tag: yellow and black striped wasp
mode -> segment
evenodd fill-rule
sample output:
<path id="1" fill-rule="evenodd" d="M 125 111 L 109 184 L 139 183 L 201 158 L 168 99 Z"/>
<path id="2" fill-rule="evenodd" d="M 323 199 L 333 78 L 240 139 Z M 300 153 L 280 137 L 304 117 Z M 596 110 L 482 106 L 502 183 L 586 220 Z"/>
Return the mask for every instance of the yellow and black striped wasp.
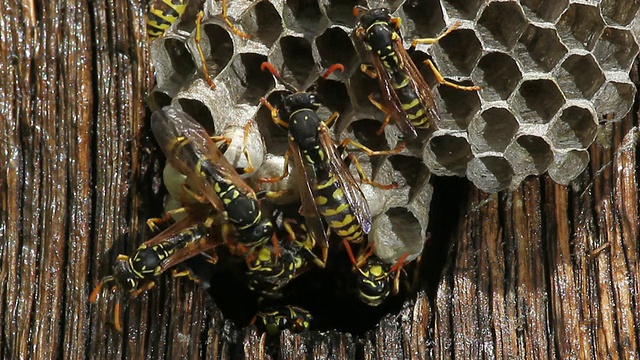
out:
<path id="1" fill-rule="evenodd" d="M 172 106 L 167 106 L 152 113 L 151 124 L 152 132 L 166 157 L 176 170 L 187 176 L 187 183 L 195 188 L 190 191 L 186 186 L 184 190 L 203 203 L 209 203 L 226 220 L 222 225 L 222 239 L 229 246 L 231 239 L 237 238 L 244 254 L 251 253 L 257 248 L 268 242 L 274 235 L 274 225 L 270 218 L 263 216 L 256 193 L 239 175 L 236 169 L 224 156 L 216 144 L 203 127 L 188 114 Z M 245 148 L 245 154 L 251 168 L 250 157 Z"/>
<path id="2" fill-rule="evenodd" d="M 404 269 L 405 261 L 408 254 L 404 254 L 393 266 L 385 262 L 372 252 L 372 248 L 365 254 L 363 250 L 358 256 L 357 265 L 352 267 L 352 272 L 355 276 L 355 292 L 358 298 L 365 304 L 369 306 L 378 306 L 383 303 L 390 294 L 397 295 L 400 290 L 400 276 Z"/>
<path id="3" fill-rule="evenodd" d="M 135 298 L 141 293 L 152 288 L 155 284 L 155 278 L 169 269 L 197 255 L 202 254 L 207 256 L 212 263 L 216 261 L 215 249 L 220 243 L 215 241 L 221 236 L 215 232 L 220 229 L 219 224 L 221 220 L 217 214 L 211 212 L 211 206 L 204 207 L 200 206 L 188 208 L 186 217 L 172 225 L 151 239 L 139 246 L 131 257 L 120 253 L 113 267 L 112 274 L 101 279 L 90 295 L 89 299 L 90 303 L 94 303 L 106 284 L 113 282 L 112 292 L 118 289 L 130 294 L 130 298 Z M 114 326 L 117 331 L 121 332 L 120 317 L 120 299 L 118 296 L 114 308 Z M 190 271 L 186 270 L 181 272 L 174 272 L 174 276 L 190 275 Z"/>
<path id="4" fill-rule="evenodd" d="M 289 306 L 281 306 L 273 307 L 257 313 L 252 320 L 250 324 L 255 324 L 258 328 L 270 336 L 276 336 L 281 331 L 288 329 L 294 332 L 300 332 L 308 330 L 313 320 L 313 317 L 309 311 L 297 306 L 287 305 Z"/>
<path id="5" fill-rule="evenodd" d="M 379 8 L 370 10 L 357 5 L 354 9 L 354 15 L 360 15 L 360 20 L 354 34 L 365 44 L 365 48 L 371 53 L 373 70 L 370 65 L 362 64 L 360 69 L 368 75 L 379 80 L 384 105 L 374 99 L 373 94 L 369 95 L 369 99 L 374 105 L 388 115 L 379 131 L 380 135 L 391 119 L 404 135 L 407 140 L 414 140 L 417 136 L 416 128 L 427 128 L 438 125 L 440 118 L 434 93 L 428 85 L 405 49 L 399 31 L 401 18 L 392 18 L 387 8 Z M 430 67 L 434 74 L 437 82 L 460 90 L 469 91 L 481 90 L 480 86 L 464 86 L 453 83 L 445 79 L 430 60 L 423 62 Z M 436 43 L 445 36 L 458 27 L 460 23 L 456 23 L 441 35 L 436 38 L 415 39 L 412 43 L 413 48 L 419 43 Z"/>
<path id="6" fill-rule="evenodd" d="M 247 263 L 248 268 L 246 272 L 249 289 L 269 298 L 275 299 L 282 296 L 281 289 L 291 281 L 311 268 L 312 263 L 322 269 L 326 264 L 314 252 L 316 244 L 314 236 L 306 230 L 306 226 L 292 219 L 285 219 L 282 224 L 282 230 L 287 234 L 279 234 L 278 239 L 285 239 L 280 241 L 278 250 L 270 242 L 257 249 L 255 258 Z"/>
<path id="7" fill-rule="evenodd" d="M 151 2 L 147 16 L 147 35 L 150 42 L 164 35 L 167 30 L 183 16 L 186 11 L 190 1 L 188 0 L 155 0 Z M 204 53 L 201 47 L 201 24 L 203 16 L 203 11 L 199 11 L 196 18 L 196 33 L 194 38 L 199 57 L 203 65 L 203 76 L 212 90 L 216 87 L 209 75 L 206 64 Z M 227 14 L 227 0 L 222 0 L 222 12 L 221 16 L 232 31 L 237 35 L 244 39 L 248 39 L 249 35 L 241 31 L 232 24 Z"/>
<path id="8" fill-rule="evenodd" d="M 338 148 L 331 136 L 329 126 L 339 116 L 336 111 L 327 121 L 322 121 L 316 113 L 320 105 L 317 94 L 310 92 L 301 92 L 283 80 L 277 70 L 270 64 L 266 62 L 261 65 L 262 70 L 268 70 L 293 93 L 285 97 L 283 104 L 278 110 L 262 97 L 261 103 L 269 109 L 274 123 L 288 130 L 289 149 L 285 155 L 284 175 L 276 178 L 258 180 L 262 182 L 278 182 L 288 175 L 288 166 L 289 156 L 293 157 L 301 196 L 302 210 L 306 220 L 308 231 L 312 233 L 323 250 L 322 260 L 326 261 L 328 250 L 328 243 L 324 226 L 320 219 L 324 219 L 333 233 L 341 238 L 353 263 L 357 263 L 349 244 L 365 244 L 365 234 L 369 233 L 371 226 L 371 215 L 367 201 L 359 185 L 353 177 L 340 152 L 350 144 L 360 149 L 370 156 L 395 154 L 404 149 L 404 144 L 393 150 L 374 151 L 347 137 Z M 354 155 L 349 154 L 346 161 L 354 161 L 362 182 L 384 188 L 391 188 L 397 185 L 382 185 L 374 182 L 367 177 Z M 344 70 L 341 64 L 335 64 L 321 77 L 326 78 L 335 70 Z"/>

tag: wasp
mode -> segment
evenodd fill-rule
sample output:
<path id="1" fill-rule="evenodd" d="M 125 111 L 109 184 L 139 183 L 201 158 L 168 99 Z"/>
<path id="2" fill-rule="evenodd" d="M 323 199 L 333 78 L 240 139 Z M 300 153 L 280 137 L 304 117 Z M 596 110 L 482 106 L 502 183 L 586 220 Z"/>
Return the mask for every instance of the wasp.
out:
<path id="1" fill-rule="evenodd" d="M 164 35 L 167 30 L 183 16 L 189 4 L 189 0 L 154 0 L 151 3 L 147 16 L 147 35 L 150 42 Z M 203 75 L 212 90 L 216 87 L 209 75 L 206 64 L 204 53 L 201 47 L 201 24 L 204 14 L 202 10 L 198 12 L 196 20 L 196 28 L 195 41 L 197 50 L 203 66 Z M 237 35 L 244 39 L 248 39 L 249 35 L 241 31 L 232 24 L 227 14 L 227 0 L 222 0 L 222 12 L 221 16 L 232 31 Z"/>
<path id="2" fill-rule="evenodd" d="M 384 302 L 392 291 L 395 296 L 399 293 L 401 271 L 403 271 L 404 261 L 408 254 L 405 254 L 396 264 L 392 266 L 382 260 L 370 251 L 364 256 L 359 256 L 357 266 L 353 266 L 352 271 L 355 276 L 355 293 L 360 300 L 367 305 L 373 307 L 378 306 Z"/>
<path id="3" fill-rule="evenodd" d="M 313 317 L 310 312 L 300 307 L 289 305 L 274 307 L 257 313 L 252 320 L 251 323 L 256 325 L 269 336 L 275 336 L 281 331 L 288 329 L 294 332 L 301 332 L 305 330 L 308 330 L 313 320 Z"/>
<path id="4" fill-rule="evenodd" d="M 374 99 L 373 94 L 369 95 L 369 100 L 378 108 L 387 114 L 386 118 L 378 132 L 379 136 L 391 119 L 408 140 L 414 140 L 417 136 L 416 128 L 428 128 L 439 123 L 440 117 L 436 102 L 434 93 L 428 85 L 405 49 L 399 32 L 401 19 L 391 17 L 388 8 L 381 8 L 369 10 L 357 5 L 354 9 L 354 15 L 361 15 L 355 34 L 364 43 L 365 47 L 372 55 L 372 65 L 362 64 L 361 69 L 365 74 L 378 79 L 382 94 L 386 104 L 382 104 Z M 478 86 L 464 86 L 456 84 L 444 79 L 430 59 L 423 62 L 430 67 L 434 74 L 437 82 L 464 91 L 476 91 L 482 89 Z M 461 24 L 458 22 L 436 38 L 415 39 L 412 43 L 412 49 L 419 43 L 434 44 L 451 32 Z"/>
<path id="5" fill-rule="evenodd" d="M 237 240 L 245 249 L 244 254 L 250 252 L 268 242 L 274 235 L 274 225 L 270 218 L 263 216 L 257 196 L 253 189 L 241 179 L 237 171 L 224 156 L 216 144 L 203 127 L 188 114 L 171 106 L 167 106 L 152 113 L 151 124 L 152 131 L 166 157 L 176 170 L 186 175 L 188 184 L 192 184 L 195 189 L 192 190 L 185 186 L 183 190 L 202 203 L 209 203 L 226 220 L 222 225 L 222 237 L 226 244 L 237 235 Z M 250 156 L 244 149 L 250 168 L 252 167 Z"/>
<path id="6" fill-rule="evenodd" d="M 177 222 L 156 236 L 140 245 L 131 257 L 121 253 L 117 258 L 111 275 L 102 278 L 90 295 L 89 299 L 90 303 L 94 303 L 106 284 L 113 282 L 112 291 L 120 289 L 130 294 L 130 298 L 134 298 L 143 292 L 152 288 L 155 284 L 155 278 L 174 266 L 199 254 L 205 254 L 213 264 L 216 260 L 214 249 L 218 244 L 212 239 L 216 238 L 212 232 L 218 221 L 215 215 L 210 213 L 208 209 L 203 208 L 190 211 L 187 217 Z M 120 318 L 120 306 L 119 301 L 115 303 L 114 314 L 114 326 L 117 331 L 121 331 Z M 187 275 L 192 278 L 189 271 L 174 272 L 174 276 L 182 276 Z"/>
<path id="7" fill-rule="evenodd" d="M 310 269 L 312 263 L 320 268 L 324 268 L 326 264 L 313 251 L 316 245 L 313 235 L 307 231 L 305 224 L 298 224 L 294 219 L 284 219 L 283 228 L 286 233 L 287 240 L 282 241 L 279 250 L 268 243 L 257 249 L 255 258 L 247 264 L 248 288 L 270 298 L 281 298 L 280 290 L 295 278 Z"/>
<path id="8" fill-rule="evenodd" d="M 278 110 L 262 97 L 260 102 L 271 111 L 272 121 L 288 131 L 289 148 L 285 155 L 284 173 L 279 177 L 269 179 L 261 178 L 258 182 L 273 182 L 280 181 L 288 175 L 289 156 L 293 157 L 301 194 L 302 210 L 306 220 L 308 229 L 315 237 L 323 251 L 323 260 L 327 259 L 328 245 L 325 229 L 320 219 L 325 220 L 332 232 L 341 238 L 353 263 L 357 263 L 348 243 L 363 244 L 365 235 L 371 230 L 371 216 L 368 204 L 361 189 L 349 170 L 347 162 L 353 160 L 362 182 L 383 188 L 394 188 L 397 184 L 385 185 L 379 184 L 369 179 L 353 154 L 349 154 L 344 160 L 341 152 L 350 144 L 360 149 L 370 156 L 396 154 L 405 147 L 402 143 L 398 148 L 386 151 L 374 151 L 350 138 L 346 138 L 338 147 L 331 136 L 329 126 L 339 115 L 335 111 L 328 120 L 322 121 L 316 113 L 320 106 L 317 94 L 310 92 L 301 92 L 291 85 L 285 82 L 273 66 L 266 62 L 261 65 L 261 70 L 270 72 L 293 93 L 285 97 L 283 104 Z M 342 64 L 335 64 L 321 77 L 326 78 L 335 70 L 344 71 Z"/>

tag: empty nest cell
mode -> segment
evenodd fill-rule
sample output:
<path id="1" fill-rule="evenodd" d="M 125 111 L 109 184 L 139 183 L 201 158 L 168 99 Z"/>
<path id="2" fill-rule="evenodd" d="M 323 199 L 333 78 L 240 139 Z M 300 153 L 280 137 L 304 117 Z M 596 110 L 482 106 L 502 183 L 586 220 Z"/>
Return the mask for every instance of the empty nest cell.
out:
<path id="1" fill-rule="evenodd" d="M 501 52 L 490 52 L 483 56 L 474 70 L 472 74 L 472 79 L 475 85 L 481 86 L 480 96 L 486 101 L 508 100 L 522 78 L 522 74 L 515 61 L 509 54 Z"/>
<path id="2" fill-rule="evenodd" d="M 591 54 L 588 53 L 584 55 L 572 55 L 566 58 L 560 66 L 556 70 L 554 74 L 563 92 L 568 99 L 591 99 L 605 82 L 605 77 L 598 64 Z"/>
<path id="3" fill-rule="evenodd" d="M 549 72 L 555 67 L 568 51 L 559 38 L 555 29 L 551 27 L 540 27 L 530 23 L 519 40 L 515 48 L 515 54 L 524 69 L 529 72 Z"/>
<path id="4" fill-rule="evenodd" d="M 489 193 L 494 193 L 505 189 L 511 184 L 513 176 L 513 170 L 510 164 L 504 157 L 496 155 L 481 155 L 474 158 L 469 162 L 466 174 L 467 178 L 475 184 L 479 189 Z"/>
<path id="5" fill-rule="evenodd" d="M 601 67 L 608 71 L 616 70 L 628 72 L 633 60 L 638 55 L 638 45 L 635 41 L 632 33 L 628 30 L 606 27 L 602 35 L 596 44 L 593 52 Z"/>
<path id="6" fill-rule="evenodd" d="M 473 20 L 476 18 L 478 11 L 485 1 L 481 0 L 443 0 L 442 3 L 447 14 L 451 18 L 457 18 L 469 20 Z"/>
<path id="7" fill-rule="evenodd" d="M 510 100 L 511 106 L 520 116 L 524 123 L 531 124 L 545 124 L 549 122 L 565 102 L 564 96 L 554 81 L 549 79 L 540 79 L 538 80 L 527 80 L 522 82 L 518 90 Z"/>
<path id="8" fill-rule="evenodd" d="M 249 35 L 249 40 L 258 41 L 262 43 L 267 47 L 271 47 L 281 35 L 283 31 L 282 20 L 279 13 L 269 1 L 265 0 L 256 3 L 243 15 L 240 21 L 245 32 Z"/>
<path id="9" fill-rule="evenodd" d="M 555 23 L 559 16 L 564 12 L 568 5 L 569 0 L 521 0 L 520 2 L 527 16 L 533 21 L 540 22 L 548 22 Z"/>
<path id="10" fill-rule="evenodd" d="M 527 25 L 527 20 L 520 6 L 515 2 L 491 2 L 483 11 L 478 21 L 478 31 L 486 47 L 490 49 L 497 49 L 509 51 L 514 47 Z"/>
<path id="11" fill-rule="evenodd" d="M 597 124 L 594 119 L 595 115 L 592 110 L 580 107 L 576 105 L 572 105 L 562 110 L 561 114 L 552 123 L 548 131 L 547 136 L 552 143 L 555 149 L 586 149 L 593 141 L 596 135 L 597 128 Z"/>
<path id="12" fill-rule="evenodd" d="M 600 15 L 600 13 L 596 7 L 582 4 L 571 4 L 557 23 L 558 32 L 563 42 L 568 46 L 574 48 L 583 48 L 588 51 L 592 50 L 597 40 L 600 36 L 604 28 L 604 21 Z"/>
<path id="13" fill-rule="evenodd" d="M 518 123 L 514 116 L 509 109 L 504 108 L 492 107 L 476 115 L 471 122 L 469 128 L 469 141 L 475 154 L 489 152 L 502 153 L 511 142 L 519 129 Z"/>

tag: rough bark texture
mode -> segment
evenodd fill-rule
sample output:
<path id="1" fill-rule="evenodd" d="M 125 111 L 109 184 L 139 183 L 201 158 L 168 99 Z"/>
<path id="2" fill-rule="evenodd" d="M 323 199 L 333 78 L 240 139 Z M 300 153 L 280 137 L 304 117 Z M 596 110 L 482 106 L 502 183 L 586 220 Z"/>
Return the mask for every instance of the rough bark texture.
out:
<path id="1" fill-rule="evenodd" d="M 360 337 L 336 333 L 283 334 L 277 343 L 266 342 L 253 328 L 237 329 L 223 319 L 199 286 L 187 280 L 163 278 L 156 288 L 134 300 L 122 299 L 124 330 L 118 334 L 109 324 L 116 298 L 110 297 L 91 306 L 86 299 L 100 277 L 108 273 L 117 253 L 131 253 L 144 238 L 143 225 L 155 200 L 157 160 L 142 149 L 147 137 L 145 98 L 152 81 L 143 23 L 145 4 L 134 2 L 71 2 L 7 2 L 0 15 L 0 217 L 1 258 L 0 359 L 119 359 L 270 358 L 295 359 L 334 358 L 395 359 L 544 358 L 622 359 L 639 358 L 640 296 L 638 253 L 638 182 L 636 176 L 637 106 L 622 122 L 602 127 L 597 143 L 591 147 L 591 165 L 570 187 L 556 185 L 545 177 L 529 179 L 517 191 L 488 195 L 469 186 L 468 194 L 459 205 L 458 218 L 449 238 L 433 238 L 432 242 L 451 243 L 443 269 L 425 264 L 425 279 L 435 279 L 399 312 L 383 317 L 379 327 Z"/>

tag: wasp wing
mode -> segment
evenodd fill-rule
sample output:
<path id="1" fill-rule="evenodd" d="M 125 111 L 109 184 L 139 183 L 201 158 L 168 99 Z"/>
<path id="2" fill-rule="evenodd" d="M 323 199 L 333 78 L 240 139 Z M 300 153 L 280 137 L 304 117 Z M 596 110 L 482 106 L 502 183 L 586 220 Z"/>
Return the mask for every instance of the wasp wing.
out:
<path id="1" fill-rule="evenodd" d="M 217 182 L 232 183 L 246 195 L 255 198 L 255 194 L 252 188 L 241 179 L 235 169 L 224 156 L 215 143 L 207 133 L 205 129 L 186 113 L 173 107 L 167 106 L 153 113 L 151 123 L 153 133 L 163 152 L 167 158 L 176 169 L 186 175 L 189 183 L 193 184 L 200 193 L 219 211 L 224 211 L 224 206 L 216 194 L 214 187 Z"/>
<path id="2" fill-rule="evenodd" d="M 407 72 L 414 92 L 419 96 L 427 117 L 431 123 L 438 123 L 440 119 L 440 116 L 436 102 L 434 93 L 426 82 L 407 52 L 404 48 L 400 35 L 393 41 L 394 50 L 398 57 L 401 68 Z"/>
<path id="3" fill-rule="evenodd" d="M 359 185 L 356 181 L 339 153 L 331 136 L 328 127 L 322 122 L 318 132 L 318 138 L 324 152 L 330 164 L 331 170 L 335 176 L 343 191 L 351 209 L 356 217 L 361 226 L 364 233 L 368 234 L 371 228 L 371 215 L 368 203 Z"/>
<path id="4" fill-rule="evenodd" d="M 316 204 L 311 185 L 311 180 L 308 174 L 313 173 L 312 169 L 308 169 L 304 164 L 300 151 L 294 140 L 290 137 L 289 142 L 291 155 L 293 159 L 296 173 L 296 177 L 301 198 L 302 208 L 309 234 L 314 237 L 321 247 L 328 247 L 328 242 L 324 225 Z"/>

